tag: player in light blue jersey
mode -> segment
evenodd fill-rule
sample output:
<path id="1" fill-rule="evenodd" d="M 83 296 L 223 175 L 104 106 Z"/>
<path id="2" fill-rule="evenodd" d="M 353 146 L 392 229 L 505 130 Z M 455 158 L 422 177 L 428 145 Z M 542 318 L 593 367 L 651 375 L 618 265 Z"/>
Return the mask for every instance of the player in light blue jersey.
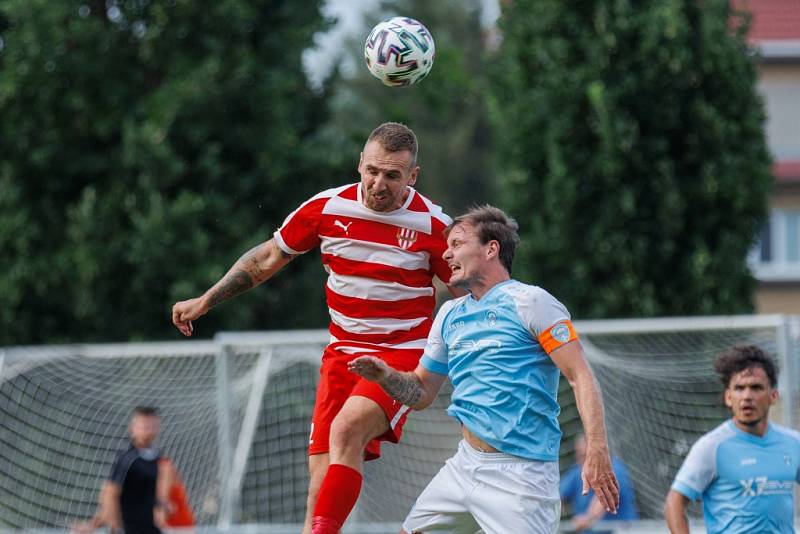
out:
<path id="1" fill-rule="evenodd" d="M 544 289 L 510 279 L 511 265 L 518 240 L 516 223 L 498 208 L 484 205 L 456 219 L 447 229 L 448 248 L 443 256 L 452 270 L 450 284 L 467 289 L 470 294 L 445 303 L 435 318 L 422 359 L 414 372 L 399 373 L 377 357 L 366 356 L 351 361 L 350 370 L 379 383 L 394 399 L 416 410 L 431 405 L 445 379 L 449 378 L 454 388 L 448 413 L 461 422 L 463 438 L 459 448 L 422 493 L 403 524 L 403 533 L 442 532 L 472 534 L 480 529 L 487 534 L 549 534 L 557 531 L 560 512 L 558 455 L 561 436 L 557 418 L 560 409 L 556 399 L 560 373 L 564 373 L 573 389 L 587 438 L 587 455 L 582 475 L 585 494 L 591 487 L 606 509 L 615 514 L 619 503 L 619 487 L 608 452 L 600 395 L 565 307 Z"/>
<path id="2" fill-rule="evenodd" d="M 800 433 L 768 421 L 769 409 L 778 399 L 776 366 L 770 356 L 756 346 L 738 346 L 720 355 L 716 360 L 715 368 L 725 386 L 724 399 L 733 417 L 700 438 L 692 448 L 678 473 L 667 497 L 664 511 L 668 526 L 673 534 L 685 534 L 689 532 L 686 509 L 690 500 L 702 498 L 705 524 L 708 533 L 745 534 L 761 533 L 778 534 L 793 534 L 793 497 L 795 484 L 800 482 Z"/>

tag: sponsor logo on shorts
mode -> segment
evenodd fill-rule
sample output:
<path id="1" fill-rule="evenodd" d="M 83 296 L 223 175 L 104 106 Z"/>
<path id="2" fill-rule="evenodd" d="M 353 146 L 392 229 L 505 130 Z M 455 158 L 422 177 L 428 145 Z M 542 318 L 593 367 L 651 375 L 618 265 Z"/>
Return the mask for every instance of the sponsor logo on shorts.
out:
<path id="1" fill-rule="evenodd" d="M 569 329 L 565 323 L 559 323 L 552 327 L 551 332 L 551 336 L 557 341 L 561 343 L 565 343 L 569 341 L 570 335 Z"/>

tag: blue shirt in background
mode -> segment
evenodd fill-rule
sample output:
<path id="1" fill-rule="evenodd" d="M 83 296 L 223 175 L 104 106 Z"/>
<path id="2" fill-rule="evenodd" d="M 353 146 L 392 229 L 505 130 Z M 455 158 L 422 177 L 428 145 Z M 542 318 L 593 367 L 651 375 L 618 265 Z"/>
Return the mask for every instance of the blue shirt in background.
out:
<path id="1" fill-rule="evenodd" d="M 746 534 L 756 533 L 793 534 L 793 505 L 795 484 L 800 482 L 800 432 L 770 422 L 765 436 L 756 436 L 740 430 L 732 420 L 728 420 L 698 440 L 688 454 L 671 488 L 692 500 L 702 498 L 707 533 Z"/>
<path id="2" fill-rule="evenodd" d="M 607 512 L 600 520 L 618 521 L 629 520 L 638 520 L 639 516 L 635 500 L 635 494 L 630 476 L 626 465 L 618 458 L 612 456 L 612 467 L 620 485 L 620 505 L 616 515 Z M 574 515 L 582 515 L 588 512 L 589 506 L 595 494 L 591 489 L 587 495 L 582 495 L 581 465 L 577 464 L 569 468 L 562 476 L 560 486 L 561 499 L 569 505 Z M 585 530 L 583 534 L 605 534 L 612 531 L 598 530 Z"/>

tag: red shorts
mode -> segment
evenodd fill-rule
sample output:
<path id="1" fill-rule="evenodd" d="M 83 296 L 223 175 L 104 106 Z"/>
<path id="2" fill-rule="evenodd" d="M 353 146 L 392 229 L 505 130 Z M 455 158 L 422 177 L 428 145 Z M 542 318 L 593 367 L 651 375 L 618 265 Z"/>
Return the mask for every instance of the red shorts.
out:
<path id="1" fill-rule="evenodd" d="M 329 452 L 329 437 L 331 424 L 348 398 L 352 396 L 359 396 L 369 398 L 378 404 L 386 415 L 390 429 L 367 444 L 365 452 L 365 460 L 377 459 L 380 455 L 380 441 L 388 441 L 395 443 L 399 441 L 409 408 L 392 399 L 378 384 L 364 379 L 347 369 L 347 363 L 351 360 L 364 355 L 378 356 L 396 369 L 402 371 L 411 371 L 416 368 L 423 350 L 389 350 L 379 353 L 374 352 L 349 354 L 327 347 L 323 354 L 309 441 L 308 455 L 325 453 Z"/>

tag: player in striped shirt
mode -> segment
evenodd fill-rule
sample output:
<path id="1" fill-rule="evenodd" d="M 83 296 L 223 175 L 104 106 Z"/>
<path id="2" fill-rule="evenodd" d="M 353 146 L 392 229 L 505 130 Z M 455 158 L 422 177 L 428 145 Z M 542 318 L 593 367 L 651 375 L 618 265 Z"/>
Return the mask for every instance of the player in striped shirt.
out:
<path id="1" fill-rule="evenodd" d="M 318 193 L 289 215 L 273 238 L 245 253 L 220 281 L 199 297 L 174 304 L 172 322 L 187 337 L 193 333 L 192 321 L 207 313 L 212 307 L 267 280 L 295 257 L 319 246 L 327 276 L 326 293 L 330 316 L 331 341 L 324 351 L 309 444 L 310 485 L 304 534 L 337 533 L 357 501 L 362 481 L 362 462 L 380 456 L 380 441 L 398 442 L 409 407 L 395 402 L 378 385 L 347 372 L 347 362 L 363 354 L 378 355 L 396 369 L 414 370 L 424 349 L 435 304 L 434 275 L 448 283 L 451 271 L 441 256 L 447 247 L 443 231 L 451 221 L 439 207 L 413 189 L 419 172 L 416 135 L 407 127 L 397 123 L 384 123 L 371 133 L 361 154 L 358 168 L 362 181 Z"/>

